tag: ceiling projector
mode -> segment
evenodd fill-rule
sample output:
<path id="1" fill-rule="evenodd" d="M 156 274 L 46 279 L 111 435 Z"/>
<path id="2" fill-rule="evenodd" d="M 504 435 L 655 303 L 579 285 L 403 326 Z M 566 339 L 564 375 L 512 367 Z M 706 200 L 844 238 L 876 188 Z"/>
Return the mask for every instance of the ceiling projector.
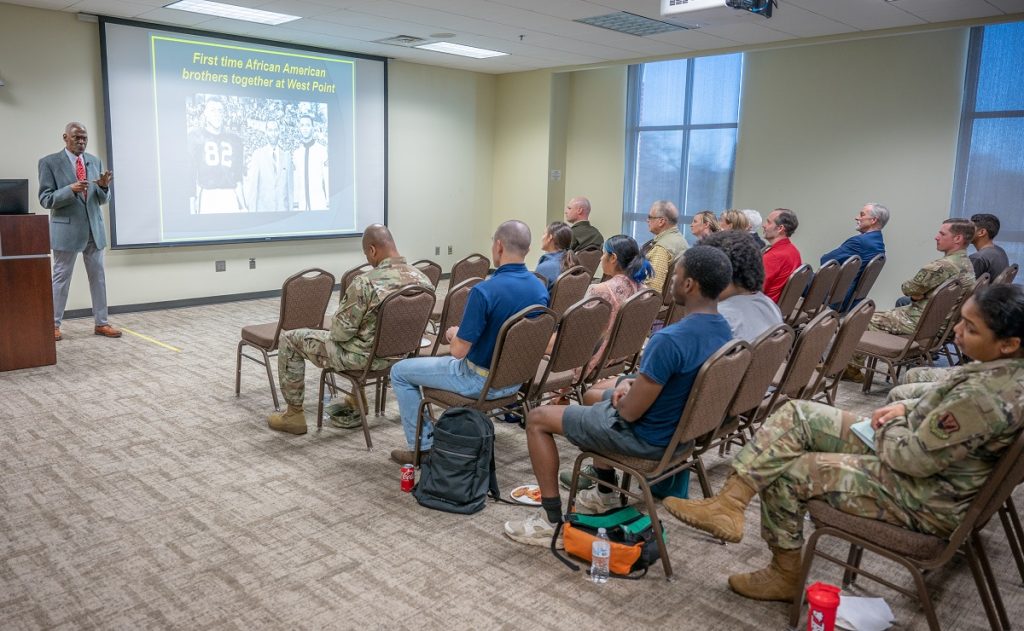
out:
<path id="1" fill-rule="evenodd" d="M 743 10 L 770 18 L 772 14 L 773 7 L 777 7 L 777 0 L 661 0 L 661 16 L 668 16 L 699 11 L 729 7 L 734 9 Z"/>

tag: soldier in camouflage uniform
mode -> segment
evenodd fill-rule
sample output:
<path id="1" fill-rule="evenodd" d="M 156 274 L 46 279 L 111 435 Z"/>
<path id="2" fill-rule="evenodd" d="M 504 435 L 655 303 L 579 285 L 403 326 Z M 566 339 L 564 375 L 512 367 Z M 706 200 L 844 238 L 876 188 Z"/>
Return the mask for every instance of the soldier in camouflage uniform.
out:
<path id="1" fill-rule="evenodd" d="M 298 434 L 306 433 L 306 422 L 302 406 L 304 395 L 306 359 L 320 368 L 330 368 L 334 370 L 360 370 L 365 368 L 374 338 L 377 324 L 377 307 L 392 292 L 409 285 L 419 285 L 433 290 L 431 282 L 420 270 L 408 264 L 399 254 L 390 232 L 384 225 L 375 224 L 365 230 L 362 242 L 364 254 L 374 269 L 355 278 L 347 289 L 343 300 L 332 320 L 330 331 L 315 329 L 299 329 L 282 332 L 279 345 L 278 364 L 279 379 L 283 397 L 289 406 L 287 412 L 270 414 L 269 425 L 272 429 Z M 383 369 L 388 363 L 384 360 L 376 359 L 371 366 L 372 370 Z"/>
<path id="2" fill-rule="evenodd" d="M 935 238 L 937 250 L 944 253 L 944 257 L 928 263 L 912 278 L 902 284 L 901 289 L 909 303 L 884 312 L 876 312 L 872 317 L 867 329 L 899 335 L 910 335 L 914 332 L 925 307 L 937 288 L 946 281 L 955 277 L 960 279 L 963 295 L 972 290 L 975 283 L 973 267 L 966 250 L 975 231 L 973 223 L 966 219 L 954 218 L 943 222 Z M 855 355 L 843 374 L 844 379 L 860 383 L 865 379 L 860 369 L 865 361 L 863 355 Z"/>
<path id="3" fill-rule="evenodd" d="M 966 248 L 971 242 L 974 232 L 974 225 L 967 219 L 950 219 L 943 222 L 935 239 L 937 249 L 944 253 L 944 257 L 928 263 L 911 279 L 903 283 L 901 289 L 904 295 L 910 298 L 911 304 L 888 311 L 874 313 L 868 329 L 900 335 L 907 335 L 914 332 L 922 313 L 930 298 L 939 285 L 953 277 L 960 277 L 965 291 L 969 291 L 974 285 L 975 278 L 972 264 L 967 254 Z"/>
<path id="4" fill-rule="evenodd" d="M 891 523 L 911 530 L 946 537 L 958 527 L 977 491 L 985 484 L 1001 453 L 1011 444 L 1024 425 L 1024 287 L 1005 285 L 985 289 L 965 304 L 962 321 L 956 325 L 957 345 L 980 361 L 945 373 L 946 378 L 918 392 L 919 398 L 891 404 L 872 413 L 872 425 L 876 430 L 873 448 L 861 441 L 849 428 L 859 417 L 820 403 L 792 400 L 779 409 L 733 460 L 734 472 L 717 497 L 706 500 L 664 499 L 664 506 L 683 522 L 728 541 L 738 542 L 743 536 L 743 511 L 754 495 L 760 493 L 762 535 L 774 554 L 768 569 L 729 577 L 732 590 L 754 599 L 791 601 L 801 588 L 798 582 L 806 502 L 815 497 L 846 513 Z"/>

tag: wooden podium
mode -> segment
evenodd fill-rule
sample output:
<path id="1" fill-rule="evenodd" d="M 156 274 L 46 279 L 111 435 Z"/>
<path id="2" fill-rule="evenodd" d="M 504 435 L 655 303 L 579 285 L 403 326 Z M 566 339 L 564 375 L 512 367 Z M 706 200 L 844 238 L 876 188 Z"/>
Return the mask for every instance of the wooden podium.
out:
<path id="1" fill-rule="evenodd" d="M 24 215 L 0 215 L 0 371 L 4 371 L 56 364 L 56 352 L 53 330 L 53 315 L 49 228 L 49 218 L 45 215 L 28 214 Z"/>

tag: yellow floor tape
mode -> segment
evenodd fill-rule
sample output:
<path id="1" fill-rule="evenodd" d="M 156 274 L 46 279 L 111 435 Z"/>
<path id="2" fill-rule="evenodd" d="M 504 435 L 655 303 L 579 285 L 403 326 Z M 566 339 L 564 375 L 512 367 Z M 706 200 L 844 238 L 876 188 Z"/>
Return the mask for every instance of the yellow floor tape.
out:
<path id="1" fill-rule="evenodd" d="M 162 347 L 163 347 L 176 352 L 182 352 L 181 349 L 175 347 L 157 340 L 148 336 L 132 331 L 124 327 L 120 327 L 122 331 L 129 334 L 140 338 Z"/>

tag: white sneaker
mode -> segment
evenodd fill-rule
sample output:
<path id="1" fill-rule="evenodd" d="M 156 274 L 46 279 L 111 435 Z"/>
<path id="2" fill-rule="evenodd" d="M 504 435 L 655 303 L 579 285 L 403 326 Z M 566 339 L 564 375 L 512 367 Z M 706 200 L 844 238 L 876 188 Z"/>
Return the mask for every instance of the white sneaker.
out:
<path id="1" fill-rule="evenodd" d="M 606 494 L 600 493 L 596 487 L 581 491 L 576 495 L 575 502 L 575 509 L 578 513 L 587 514 L 599 514 L 621 506 L 618 493 L 614 492 Z"/>
<path id="2" fill-rule="evenodd" d="M 525 520 L 519 521 L 509 521 L 504 524 L 505 534 L 514 541 L 528 545 L 550 547 L 552 537 L 554 533 L 555 526 L 549 522 L 543 513 L 539 512 Z M 556 549 L 565 549 L 561 531 L 556 544 Z"/>

